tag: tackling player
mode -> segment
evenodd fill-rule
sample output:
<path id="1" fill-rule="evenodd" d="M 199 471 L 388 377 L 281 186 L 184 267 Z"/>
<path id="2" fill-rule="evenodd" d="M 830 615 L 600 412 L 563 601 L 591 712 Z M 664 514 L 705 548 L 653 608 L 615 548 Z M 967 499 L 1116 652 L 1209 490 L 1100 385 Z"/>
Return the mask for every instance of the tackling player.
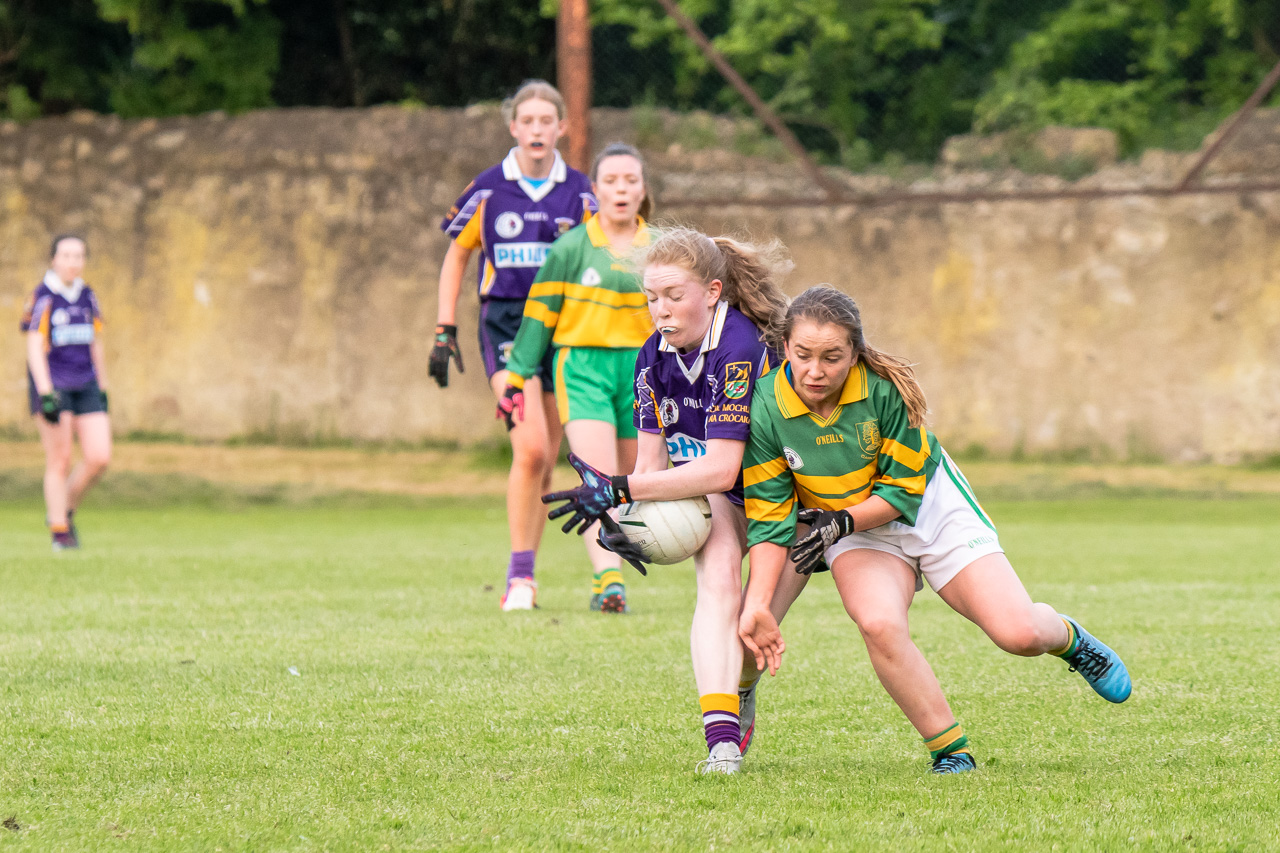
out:
<path id="1" fill-rule="evenodd" d="M 476 176 L 444 219 L 440 228 L 452 239 L 440 273 L 436 338 L 430 357 L 429 373 L 442 389 L 447 386 L 451 357 L 461 373 L 464 368 L 457 339 L 456 307 L 470 254 L 480 248 L 483 258 L 479 271 L 480 314 L 479 339 L 485 369 L 494 395 L 501 397 L 507 357 L 518 330 L 529 289 L 554 240 L 587 218 L 596 206 L 587 176 L 567 166 L 554 146 L 566 129 L 564 102 L 556 89 L 542 80 L 527 81 L 503 106 L 504 117 L 517 144 L 501 163 Z M 561 439 L 560 422 L 555 410 L 549 357 L 537 366 L 530 383 L 530 415 L 508 433 L 514 454 L 508 482 L 507 505 L 511 549 L 506 588 L 501 600 L 502 610 L 528 610 L 536 606 L 535 557 L 545 523 L 537 497 L 547 489 Z"/>
<path id="2" fill-rule="evenodd" d="M 610 477 L 571 456 L 584 482 L 576 489 L 544 496 L 544 502 L 565 501 L 549 513 L 553 517 L 574 513 L 565 530 L 600 520 L 615 531 L 600 534 L 610 547 L 632 560 L 638 558 L 605 515 L 610 508 L 632 500 L 668 500 L 707 495 L 713 512 L 710 537 L 695 558 L 697 596 L 691 632 L 693 667 L 700 700 L 709 759 L 699 766 L 706 773 L 736 773 L 753 734 L 755 661 L 745 663 L 737 631 L 742 591 L 741 566 L 746 547 L 747 520 L 743 510 L 742 461 L 748 434 L 752 388 L 773 361 L 760 332 L 787 304 L 776 283 L 791 268 L 776 246 L 758 247 L 722 237 L 714 239 L 689 228 L 672 228 L 664 231 L 641 256 L 645 298 L 658 333 L 647 340 L 636 363 L 634 421 L 639 431 L 638 461 L 634 475 Z M 773 605 L 779 620 L 802 589 L 808 577 L 793 575 L 777 587 Z"/>
<path id="3" fill-rule="evenodd" d="M 783 366 L 760 382 L 752 402 L 751 434 L 744 458 L 751 572 L 740 624 L 741 637 L 760 665 L 776 674 L 785 645 L 769 605 L 795 535 L 798 517 L 812 526 L 790 549 L 795 572 L 808 573 L 824 555 L 847 611 L 858 626 L 881 683 L 925 741 L 936 773 L 960 773 L 977 767 L 963 729 L 956 720 L 931 668 L 909 635 L 908 608 L 923 579 L 955 610 L 978 625 L 1003 651 L 1022 656 L 1054 655 L 1063 659 L 1109 702 L 1122 703 L 1131 693 L 1130 677 L 1120 657 L 1075 622 L 1044 603 L 1033 603 L 1001 548 L 995 526 L 979 505 L 966 479 L 924 425 L 926 401 L 909 363 L 868 346 L 855 300 L 830 286 L 807 289 L 794 300 L 770 337 L 786 351 Z"/>
<path id="4" fill-rule="evenodd" d="M 645 221 L 650 208 L 644 164 L 636 148 L 615 142 L 600 152 L 591 169 L 592 188 L 598 200 L 599 213 L 557 240 L 533 283 L 507 366 L 506 385 L 497 410 L 510 427 L 523 421 L 527 383 L 550 352 L 554 352 L 554 386 L 559 415 L 573 453 L 597 468 L 615 474 L 629 473 L 636 464 L 636 430 L 632 422 L 632 382 L 638 349 L 653 331 L 636 272 L 627 262 L 635 247 L 647 245 L 650 237 Z M 594 571 L 590 608 L 598 612 L 627 613 L 627 602 L 618 558 L 590 537 L 584 540 Z"/>
<path id="5" fill-rule="evenodd" d="M 50 268 L 28 302 L 19 328 L 26 336 L 29 400 L 46 458 L 44 481 L 46 519 L 51 531 L 53 551 L 80 548 L 73 515 L 85 493 L 109 465 L 112 446 L 102 332 L 102 316 L 95 294 L 82 278 L 88 252 L 86 242 L 76 235 L 60 235 L 52 240 Z M 78 437 L 84 459 L 72 472 L 71 468 L 73 433 Z"/>

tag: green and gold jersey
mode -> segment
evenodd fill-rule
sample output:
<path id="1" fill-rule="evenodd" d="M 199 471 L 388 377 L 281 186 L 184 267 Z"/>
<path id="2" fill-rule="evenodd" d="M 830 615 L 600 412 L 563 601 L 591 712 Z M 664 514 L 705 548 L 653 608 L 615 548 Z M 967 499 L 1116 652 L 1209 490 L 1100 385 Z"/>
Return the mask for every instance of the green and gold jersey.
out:
<path id="1" fill-rule="evenodd" d="M 766 541 L 788 547 L 793 541 L 799 507 L 837 510 L 855 506 L 876 494 L 901 512 L 900 522 L 914 526 L 926 486 L 937 470 L 943 450 L 932 433 L 921 427 L 910 427 L 907 407 L 893 382 L 876 374 L 860 361 L 852 367 L 834 411 L 828 418 L 821 418 L 803 403 L 791 385 L 789 362 L 759 380 L 752 400 L 750 436 L 743 460 L 746 511 L 750 546 Z"/>
<path id="2" fill-rule="evenodd" d="M 506 364 L 511 380 L 533 376 L 548 346 L 620 349 L 641 347 L 654 330 L 636 270 L 614 254 L 596 217 L 564 234 L 554 243 L 529 292 L 520 328 Z M 642 219 L 632 245 L 647 245 L 650 233 Z"/>

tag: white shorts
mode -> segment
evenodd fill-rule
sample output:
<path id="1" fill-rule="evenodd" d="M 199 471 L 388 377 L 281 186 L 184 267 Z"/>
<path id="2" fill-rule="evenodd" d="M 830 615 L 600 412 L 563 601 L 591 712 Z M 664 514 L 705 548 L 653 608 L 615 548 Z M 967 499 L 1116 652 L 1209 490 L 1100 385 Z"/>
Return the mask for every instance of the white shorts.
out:
<path id="1" fill-rule="evenodd" d="M 978 503 L 968 482 L 944 452 L 939 466 L 925 491 L 915 527 L 894 521 L 868 531 L 855 532 L 839 540 L 824 552 L 827 566 L 834 566 L 834 560 L 848 551 L 866 549 L 892 554 L 907 563 L 917 575 L 917 590 L 922 589 L 922 576 L 934 591 L 940 590 L 964 568 L 979 558 L 994 553 L 1003 553 L 995 527 Z"/>

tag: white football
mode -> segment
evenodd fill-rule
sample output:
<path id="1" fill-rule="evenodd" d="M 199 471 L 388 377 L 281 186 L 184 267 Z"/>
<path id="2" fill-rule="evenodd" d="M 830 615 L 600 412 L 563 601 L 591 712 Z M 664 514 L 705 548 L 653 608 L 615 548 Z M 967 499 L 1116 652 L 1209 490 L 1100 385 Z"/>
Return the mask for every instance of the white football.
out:
<path id="1" fill-rule="evenodd" d="M 625 536 L 642 551 L 647 562 L 663 565 L 677 564 L 692 557 L 705 543 L 711 531 L 711 508 L 705 496 L 669 501 L 644 501 L 621 505 L 617 520 Z"/>

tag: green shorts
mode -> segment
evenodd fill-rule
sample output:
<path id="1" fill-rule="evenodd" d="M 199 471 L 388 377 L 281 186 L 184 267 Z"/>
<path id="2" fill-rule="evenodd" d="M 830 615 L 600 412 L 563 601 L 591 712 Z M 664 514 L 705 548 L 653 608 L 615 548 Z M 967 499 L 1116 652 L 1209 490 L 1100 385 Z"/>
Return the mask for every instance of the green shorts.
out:
<path id="1" fill-rule="evenodd" d="M 638 348 L 611 349 L 590 347 L 561 347 L 555 353 L 555 394 L 561 422 L 566 423 L 572 420 L 596 420 L 614 424 L 618 438 L 636 438 L 637 432 L 633 419 L 633 387 Z"/>

